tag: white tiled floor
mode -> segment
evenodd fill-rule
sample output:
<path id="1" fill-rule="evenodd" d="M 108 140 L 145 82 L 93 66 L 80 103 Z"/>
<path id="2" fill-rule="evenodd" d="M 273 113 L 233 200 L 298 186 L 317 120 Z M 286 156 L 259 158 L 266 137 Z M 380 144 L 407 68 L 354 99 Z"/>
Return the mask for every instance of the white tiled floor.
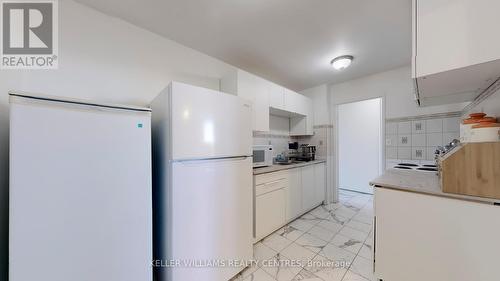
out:
<path id="1" fill-rule="evenodd" d="M 245 270 L 241 274 L 234 278 L 234 281 L 293 281 L 297 280 L 318 281 L 362 281 L 375 280 L 372 271 L 372 247 L 373 243 L 372 234 L 373 199 L 370 195 L 341 190 L 339 203 L 321 206 L 313 210 L 262 240 L 254 246 L 254 255 L 259 264 Z M 300 264 L 290 264 L 290 262 L 298 263 L 301 260 Z M 275 261 L 271 266 L 269 260 Z"/>

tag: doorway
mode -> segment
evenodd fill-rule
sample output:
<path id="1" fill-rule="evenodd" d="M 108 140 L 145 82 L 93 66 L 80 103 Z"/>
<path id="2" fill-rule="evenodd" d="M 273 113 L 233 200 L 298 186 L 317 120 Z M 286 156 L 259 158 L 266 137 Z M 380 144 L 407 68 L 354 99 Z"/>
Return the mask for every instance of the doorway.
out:
<path id="1" fill-rule="evenodd" d="M 369 187 L 369 182 L 379 176 L 383 170 L 383 147 L 382 143 L 383 129 L 383 98 L 372 99 L 348 103 L 337 105 L 337 183 L 338 188 L 365 193 L 373 194 L 373 188 Z"/>

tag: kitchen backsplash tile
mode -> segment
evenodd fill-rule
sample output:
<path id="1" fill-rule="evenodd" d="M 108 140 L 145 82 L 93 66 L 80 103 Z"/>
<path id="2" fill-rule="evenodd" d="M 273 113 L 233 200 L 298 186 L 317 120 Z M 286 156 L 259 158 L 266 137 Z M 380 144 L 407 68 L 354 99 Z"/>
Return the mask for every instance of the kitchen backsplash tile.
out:
<path id="1" fill-rule="evenodd" d="M 425 120 L 419 120 L 417 121 L 412 121 L 412 133 L 413 135 L 418 134 L 425 134 L 426 130 L 426 125 Z"/>
<path id="2" fill-rule="evenodd" d="M 386 162 L 389 168 L 390 163 L 406 161 L 406 162 L 434 161 L 434 152 L 438 147 L 450 142 L 454 139 L 459 137 L 459 129 L 460 117 L 434 118 L 425 116 L 426 117 L 411 117 L 398 120 L 386 121 L 386 142 Z"/>
<path id="3" fill-rule="evenodd" d="M 426 160 L 427 155 L 426 152 L 426 148 L 424 147 L 412 147 L 412 159 L 415 160 Z"/>
<path id="4" fill-rule="evenodd" d="M 288 143 L 293 139 L 289 136 L 280 135 L 268 134 L 258 134 L 254 133 L 253 142 L 254 145 L 273 145 L 274 150 L 273 151 L 273 157 L 280 153 L 286 149 L 288 149 Z"/>
<path id="5" fill-rule="evenodd" d="M 398 125 L 398 134 L 402 135 L 407 134 L 411 134 L 412 130 L 411 121 L 407 122 L 399 122 Z"/>
<path id="6" fill-rule="evenodd" d="M 398 159 L 411 159 L 412 152 L 411 147 L 398 147 Z"/>
<path id="7" fill-rule="evenodd" d="M 412 136 L 412 141 L 411 145 L 414 147 L 421 147 L 426 146 L 426 135 L 424 134 L 415 134 L 413 135 Z"/>
<path id="8" fill-rule="evenodd" d="M 443 119 L 443 132 L 446 133 L 459 132 L 460 120 L 461 119 L 457 117 L 455 118 L 447 118 Z"/>
<path id="9" fill-rule="evenodd" d="M 430 147 L 434 147 L 443 146 L 443 134 L 442 132 L 440 133 L 432 133 L 426 134 L 426 140 L 427 144 L 426 145 Z"/>
<path id="10" fill-rule="evenodd" d="M 428 148 L 426 152 L 427 154 L 426 159 L 429 160 L 434 160 L 435 158 L 435 149 Z"/>
<path id="11" fill-rule="evenodd" d="M 395 147 L 399 146 L 398 145 L 398 136 L 396 135 L 390 135 L 386 136 L 386 146 Z"/>
<path id="12" fill-rule="evenodd" d="M 412 138 L 411 134 L 407 134 L 409 135 L 399 135 L 398 138 L 398 146 L 403 147 L 410 147 L 411 145 Z"/>
<path id="13" fill-rule="evenodd" d="M 443 131 L 443 120 L 441 119 L 429 119 L 431 120 L 426 120 L 426 133 L 442 133 Z"/>
<path id="14" fill-rule="evenodd" d="M 443 142 L 444 144 L 448 144 L 449 143 L 455 139 L 459 139 L 459 132 L 446 132 L 448 133 L 443 133 Z"/>
<path id="15" fill-rule="evenodd" d="M 386 126 L 386 135 L 397 135 L 398 133 L 398 123 L 394 123 L 396 122 L 392 123 L 387 123 Z"/>
<path id="16" fill-rule="evenodd" d="M 314 136 L 309 136 L 293 137 L 293 141 L 297 141 L 301 144 L 307 144 L 316 146 L 316 159 L 326 159 L 332 155 L 328 155 L 328 145 L 332 140 L 328 137 L 332 134 L 333 126 L 327 125 L 323 125 L 319 126 L 314 126 Z"/>
<path id="17" fill-rule="evenodd" d="M 308 144 L 316 146 L 316 159 L 326 159 L 332 155 L 328 155 L 328 145 L 332 141 L 329 137 L 333 131 L 333 126 L 329 125 L 314 126 L 314 135 L 310 136 L 306 136 L 294 137 L 288 135 L 290 133 L 275 129 L 276 126 L 272 127 L 270 132 L 253 132 L 253 145 L 273 145 L 274 150 L 273 153 L 273 157 L 274 157 L 288 150 L 288 146 L 289 142 L 299 142 L 299 145 L 304 144 Z M 395 138 L 397 141 L 397 136 Z"/>
<path id="18" fill-rule="evenodd" d="M 398 155 L 398 148 L 396 147 L 386 147 L 386 159 L 397 159 Z"/>

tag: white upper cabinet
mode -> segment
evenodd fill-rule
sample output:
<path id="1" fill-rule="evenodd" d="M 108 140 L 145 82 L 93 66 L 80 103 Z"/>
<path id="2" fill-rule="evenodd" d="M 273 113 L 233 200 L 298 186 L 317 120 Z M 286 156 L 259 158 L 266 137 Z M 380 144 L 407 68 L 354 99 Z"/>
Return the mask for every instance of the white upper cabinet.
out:
<path id="1" fill-rule="evenodd" d="M 249 73 L 238 69 L 233 75 L 226 77 L 221 80 L 221 91 L 237 95 L 248 100 L 252 101 L 253 105 L 252 112 L 252 126 L 254 131 L 262 131 L 264 132 L 269 131 L 269 91 L 266 80 Z"/>
<path id="2" fill-rule="evenodd" d="M 313 135 L 314 133 L 313 127 L 314 123 L 314 118 L 313 105 L 312 100 L 302 95 L 296 94 L 302 97 L 299 97 L 297 105 L 299 112 L 296 111 L 297 114 L 290 118 L 290 135 L 294 136 Z"/>
<path id="3" fill-rule="evenodd" d="M 433 105 L 449 103 L 471 101 L 500 77 L 500 36 L 497 35 L 500 24 L 500 18 L 497 14 L 500 9 L 500 1 L 484 0 L 413 0 L 413 44 L 412 75 L 415 80 L 416 96 L 421 105 Z"/>
<path id="4" fill-rule="evenodd" d="M 269 127 L 270 118 L 269 117 L 269 93 L 267 85 L 267 81 L 259 77 L 255 77 L 256 84 L 255 87 L 254 118 L 255 122 L 254 129 L 255 131 L 259 131 L 266 132 L 270 130 Z"/>
<path id="5" fill-rule="evenodd" d="M 308 105 L 307 104 L 309 100 L 308 98 L 302 95 L 287 89 L 285 89 L 285 106 L 286 110 L 293 113 L 302 115 L 306 115 L 307 113 L 307 109 Z"/>
<path id="6" fill-rule="evenodd" d="M 311 99 L 307 98 L 306 103 L 306 130 L 305 135 L 314 135 L 314 128 L 313 130 L 314 122 L 314 114 L 313 103 Z"/>
<path id="7" fill-rule="evenodd" d="M 229 75 L 226 76 L 221 79 L 221 91 L 239 96 L 253 102 L 252 112 L 253 116 L 252 121 L 254 131 L 266 132 L 270 130 L 269 125 L 269 120 L 270 110 L 273 114 L 295 119 L 290 122 L 298 123 L 290 129 L 290 134 L 295 136 L 304 135 L 313 135 L 313 104 L 311 99 L 305 96 L 292 91 L 250 73 L 238 69 Z"/>
<path id="8" fill-rule="evenodd" d="M 269 106 L 277 109 L 284 110 L 285 110 L 285 88 L 271 82 L 268 82 L 267 86 L 269 94 Z"/>

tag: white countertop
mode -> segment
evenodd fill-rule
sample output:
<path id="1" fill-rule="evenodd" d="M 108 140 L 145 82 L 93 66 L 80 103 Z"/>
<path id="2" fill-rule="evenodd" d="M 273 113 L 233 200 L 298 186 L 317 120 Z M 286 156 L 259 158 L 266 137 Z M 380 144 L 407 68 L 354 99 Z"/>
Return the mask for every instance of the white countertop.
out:
<path id="1" fill-rule="evenodd" d="M 491 204 L 498 203 L 500 204 L 500 200 L 496 199 L 472 196 L 462 195 L 450 193 L 444 193 L 441 188 L 439 177 L 434 173 L 389 169 L 381 176 L 371 181 L 370 185 L 377 187 L 387 188 L 392 189 L 418 193 L 437 196 L 478 202 Z"/>
<path id="2" fill-rule="evenodd" d="M 256 175 L 274 172 L 301 167 L 309 165 L 312 165 L 326 162 L 326 160 L 313 160 L 315 161 L 304 162 L 285 165 L 280 164 L 276 164 L 271 166 L 255 168 L 253 170 L 253 174 Z"/>

